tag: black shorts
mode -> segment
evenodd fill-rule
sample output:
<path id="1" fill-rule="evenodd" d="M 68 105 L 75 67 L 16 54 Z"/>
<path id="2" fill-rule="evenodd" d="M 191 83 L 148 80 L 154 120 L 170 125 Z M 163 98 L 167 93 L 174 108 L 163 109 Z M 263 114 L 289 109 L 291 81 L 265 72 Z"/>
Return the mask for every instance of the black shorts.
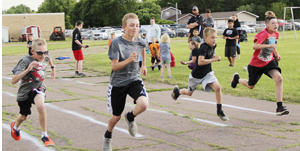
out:
<path id="1" fill-rule="evenodd" d="M 161 62 L 160 59 L 157 58 L 159 57 L 151 57 L 151 63 L 154 63 L 156 59 L 157 63 L 159 63 Z"/>
<path id="2" fill-rule="evenodd" d="M 235 46 L 225 46 L 225 57 L 236 57 L 236 51 L 237 47 Z"/>
<path id="3" fill-rule="evenodd" d="M 247 69 L 248 67 L 249 79 L 248 84 L 249 86 L 253 86 L 256 85 L 256 84 L 259 80 L 262 74 L 264 74 L 271 78 L 272 78 L 269 74 L 268 72 L 273 69 L 277 69 L 281 74 L 281 70 L 278 66 L 275 61 L 275 59 L 270 62 L 270 63 L 263 67 L 257 67 L 249 65 L 248 65 Z"/>
<path id="4" fill-rule="evenodd" d="M 34 101 L 34 99 L 37 94 L 41 94 L 45 96 L 46 97 L 45 93 L 45 89 L 41 87 L 40 88 L 31 90 L 28 94 L 29 96 L 28 100 L 23 101 L 19 101 L 17 100 L 19 108 L 20 108 L 20 112 L 18 112 L 22 115 L 25 115 L 26 116 L 31 114 L 31 109 L 32 105 L 30 104 L 35 104 Z"/>
<path id="5" fill-rule="evenodd" d="M 136 104 L 136 100 L 141 96 L 144 96 L 148 98 L 148 96 L 145 88 L 142 82 L 143 81 L 135 81 L 123 87 L 115 87 L 111 85 L 109 85 L 108 92 L 108 112 L 111 113 L 116 116 L 120 116 L 122 113 L 124 109 L 126 101 L 127 94 L 132 98 L 134 99 L 134 104 Z"/>

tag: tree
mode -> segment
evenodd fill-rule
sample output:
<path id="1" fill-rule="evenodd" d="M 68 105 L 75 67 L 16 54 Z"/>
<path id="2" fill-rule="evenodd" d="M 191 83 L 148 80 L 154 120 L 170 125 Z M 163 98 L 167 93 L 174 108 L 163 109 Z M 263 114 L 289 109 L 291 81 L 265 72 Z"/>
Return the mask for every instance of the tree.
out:
<path id="1" fill-rule="evenodd" d="M 279 2 L 275 2 L 277 3 L 272 3 L 271 6 L 271 10 L 275 13 L 277 18 L 282 19 L 283 19 L 284 15 L 284 7 L 288 7 L 287 6 L 285 3 Z M 286 17 L 286 19 L 290 19 L 291 18 L 290 13 L 291 15 L 290 10 L 287 10 Z"/>
<path id="2" fill-rule="evenodd" d="M 64 12 L 65 14 L 65 28 L 68 29 L 73 28 L 73 25 L 70 20 L 70 15 L 71 11 L 76 3 L 76 0 L 44 0 L 38 9 L 38 13 L 49 13 L 60 12 Z"/>
<path id="3" fill-rule="evenodd" d="M 135 10 L 135 14 L 137 14 L 139 18 L 141 26 L 142 25 L 149 24 L 150 22 L 150 18 L 152 17 L 156 18 L 155 19 L 157 23 L 160 19 L 161 13 L 161 7 L 158 5 L 150 1 L 145 1 L 147 2 L 140 3 L 138 7 L 140 9 L 136 11 Z"/>
<path id="4" fill-rule="evenodd" d="M 21 5 L 13 6 L 9 9 L 5 11 L 2 11 L 2 14 L 18 14 L 25 13 L 29 13 L 33 12 L 30 8 L 23 4 L 19 4 Z"/>

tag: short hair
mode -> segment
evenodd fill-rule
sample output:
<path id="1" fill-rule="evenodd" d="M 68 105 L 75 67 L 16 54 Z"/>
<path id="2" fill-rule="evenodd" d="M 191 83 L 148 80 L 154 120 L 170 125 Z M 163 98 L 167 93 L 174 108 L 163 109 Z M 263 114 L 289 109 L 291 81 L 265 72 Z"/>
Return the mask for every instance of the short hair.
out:
<path id="1" fill-rule="evenodd" d="M 231 15 L 234 16 L 237 18 L 238 18 L 238 15 L 236 14 Z"/>
<path id="2" fill-rule="evenodd" d="M 268 12 L 265 12 L 266 17 L 276 17 L 275 13 L 271 11 L 266 11 Z"/>
<path id="3" fill-rule="evenodd" d="M 170 38 L 168 34 L 166 33 L 162 35 L 161 38 L 161 43 L 170 43 Z"/>
<path id="4" fill-rule="evenodd" d="M 210 9 L 206 9 L 206 13 L 211 13 L 211 10 Z"/>
<path id="5" fill-rule="evenodd" d="M 217 32 L 214 28 L 210 27 L 206 27 L 203 32 L 204 33 L 204 37 L 208 37 L 208 35 L 213 33 L 217 33 Z"/>
<path id="6" fill-rule="evenodd" d="M 30 33 L 27 35 L 31 36 L 34 34 Z"/>
<path id="7" fill-rule="evenodd" d="M 230 20 L 229 18 L 228 23 L 232 22 L 233 23 L 234 22 L 231 18 Z"/>
<path id="8" fill-rule="evenodd" d="M 111 35 L 115 35 L 114 31 L 112 34 L 111 32 Z"/>
<path id="9" fill-rule="evenodd" d="M 155 17 L 151 17 L 150 19 L 154 19 L 155 21 Z"/>
<path id="10" fill-rule="evenodd" d="M 194 32 L 195 31 L 199 32 L 197 28 L 196 28 L 192 31 Z"/>
<path id="11" fill-rule="evenodd" d="M 32 49 L 36 49 L 37 46 L 43 46 L 48 44 L 46 43 L 45 39 L 41 38 L 36 38 L 38 39 L 34 39 L 32 42 Z"/>
<path id="12" fill-rule="evenodd" d="M 269 24 L 272 19 L 278 19 L 276 17 L 272 16 L 267 16 L 265 20 L 265 24 Z"/>
<path id="13" fill-rule="evenodd" d="M 138 16 L 136 14 L 132 13 L 129 13 L 125 15 L 124 16 L 122 20 L 122 25 L 126 26 L 128 18 L 129 19 L 137 19 L 138 21 Z"/>

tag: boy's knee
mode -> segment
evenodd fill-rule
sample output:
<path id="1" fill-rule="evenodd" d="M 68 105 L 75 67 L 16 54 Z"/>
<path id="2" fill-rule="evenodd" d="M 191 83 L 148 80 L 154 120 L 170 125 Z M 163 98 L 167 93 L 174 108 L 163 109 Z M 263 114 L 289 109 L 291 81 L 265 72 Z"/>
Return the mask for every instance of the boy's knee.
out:
<path id="1" fill-rule="evenodd" d="M 214 89 L 215 92 L 221 92 L 221 88 L 222 89 L 220 85 L 217 85 Z"/>
<path id="2" fill-rule="evenodd" d="M 280 75 L 279 75 L 275 78 L 275 82 L 278 83 L 282 83 L 283 81 L 283 77 Z"/>
<path id="3" fill-rule="evenodd" d="M 187 94 L 188 96 L 192 96 L 193 93 L 189 92 Z"/>
<path id="4" fill-rule="evenodd" d="M 254 89 L 255 85 L 251 86 L 247 87 L 250 89 Z"/>
<path id="5" fill-rule="evenodd" d="M 39 112 L 43 112 L 45 109 L 45 108 L 44 104 L 38 104 L 40 105 L 36 105 L 37 109 Z"/>
<path id="6" fill-rule="evenodd" d="M 26 115 L 21 115 L 21 120 L 23 121 L 27 120 L 28 116 Z"/>
<path id="7" fill-rule="evenodd" d="M 143 96 L 139 98 L 138 97 L 137 104 L 141 109 L 145 111 L 148 107 L 149 105 L 148 98 L 144 96 Z"/>

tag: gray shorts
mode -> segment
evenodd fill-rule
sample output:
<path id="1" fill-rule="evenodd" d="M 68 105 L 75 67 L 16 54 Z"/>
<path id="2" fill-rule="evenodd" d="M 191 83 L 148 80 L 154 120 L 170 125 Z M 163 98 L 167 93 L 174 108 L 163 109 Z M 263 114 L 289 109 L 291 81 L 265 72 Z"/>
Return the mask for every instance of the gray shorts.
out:
<path id="1" fill-rule="evenodd" d="M 236 51 L 237 47 L 235 46 L 225 46 L 225 57 L 236 57 Z"/>
<path id="2" fill-rule="evenodd" d="M 170 61 L 166 61 L 162 60 L 161 63 L 162 64 L 170 64 L 172 62 Z"/>
<path id="3" fill-rule="evenodd" d="M 189 77 L 188 88 L 188 92 L 193 93 L 196 89 L 197 85 L 202 84 L 204 90 L 207 92 L 211 91 L 212 87 L 211 87 L 207 84 L 210 84 L 218 81 L 219 80 L 215 77 L 214 72 L 215 71 L 212 71 L 208 73 L 207 72 L 206 76 L 201 79 L 195 78 L 190 74 Z"/>

